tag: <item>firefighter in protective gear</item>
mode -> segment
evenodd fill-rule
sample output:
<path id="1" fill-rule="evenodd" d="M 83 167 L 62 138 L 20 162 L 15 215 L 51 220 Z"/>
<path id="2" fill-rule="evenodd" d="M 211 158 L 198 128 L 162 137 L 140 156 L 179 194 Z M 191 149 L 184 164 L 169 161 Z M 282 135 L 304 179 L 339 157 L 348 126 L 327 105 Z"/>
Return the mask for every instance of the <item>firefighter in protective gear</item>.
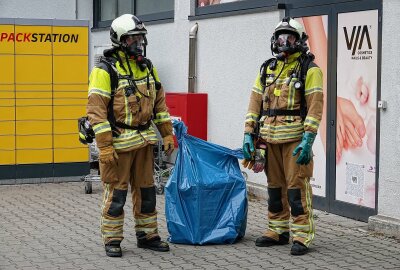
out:
<path id="1" fill-rule="evenodd" d="M 323 83 L 321 69 L 312 62 L 312 54 L 307 53 L 308 49 L 306 43 L 307 36 L 301 24 L 291 18 L 284 18 L 277 26 L 271 40 L 271 50 L 275 56 L 263 66 L 255 81 L 251 94 L 245 122 L 245 136 L 251 135 L 266 142 L 267 146 L 264 169 L 268 184 L 268 227 L 264 235 L 256 239 L 256 245 L 263 247 L 288 244 L 291 232 L 293 239 L 293 244 L 291 250 L 291 255 L 302 255 L 308 252 L 308 248 L 314 237 L 314 226 L 310 180 L 313 171 L 312 146 L 322 117 L 323 99 L 322 87 Z M 252 160 L 246 159 L 242 162 L 247 168 Z M 259 135 L 254 133 L 259 122 Z M 257 145 L 254 152 L 249 156 L 256 156 Z M 292 218 L 291 225 L 288 221 Z"/>
<path id="2" fill-rule="evenodd" d="M 90 78 L 87 109 L 88 118 L 93 128 L 99 152 L 99 159 L 100 173 L 104 191 L 102 200 L 101 231 L 107 255 L 113 257 L 118 257 L 122 256 L 120 244 L 123 239 L 124 211 L 123 209 L 128 191 L 128 186 L 131 185 L 131 193 L 133 204 L 133 211 L 138 247 L 161 251 L 169 251 L 169 245 L 160 239 L 157 227 L 156 195 L 153 177 L 153 148 L 158 140 L 152 122 L 154 123 L 163 138 L 164 148 L 167 154 L 171 153 L 174 147 L 172 131 L 172 125 L 165 101 L 165 94 L 158 77 L 156 70 L 145 57 L 146 37 L 147 30 L 143 24 L 135 15 L 125 14 L 115 19 L 111 24 L 110 35 L 113 48 L 105 50 L 104 54 L 114 65 L 108 66 L 101 62 L 91 70 Z M 112 90 L 113 74 L 117 74 L 117 83 Z"/>

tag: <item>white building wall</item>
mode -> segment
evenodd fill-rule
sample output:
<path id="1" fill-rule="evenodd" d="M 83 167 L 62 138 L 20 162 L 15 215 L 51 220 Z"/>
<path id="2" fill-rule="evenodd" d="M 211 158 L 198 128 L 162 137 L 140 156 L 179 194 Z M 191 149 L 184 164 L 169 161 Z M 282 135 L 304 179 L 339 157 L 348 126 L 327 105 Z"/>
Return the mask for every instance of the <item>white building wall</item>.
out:
<path id="1" fill-rule="evenodd" d="M 400 220 L 400 119 L 400 78 L 400 74 L 398 46 L 400 43 L 400 35 L 394 33 L 393 29 L 397 29 L 400 21 L 399 19 L 400 1 L 396 0 L 383 0 L 383 7 L 382 32 L 382 62 L 381 93 L 381 99 L 388 101 L 388 107 L 386 111 L 381 111 L 380 140 L 380 149 L 378 193 L 378 214 L 395 218 Z"/>
<path id="2" fill-rule="evenodd" d="M 49 19 L 76 19 L 76 15 L 75 10 L 76 0 L 11 0 L 0 0 L 0 17 L 5 18 L 16 18 Z M 93 1 L 87 1 L 88 2 L 93 3 Z"/>

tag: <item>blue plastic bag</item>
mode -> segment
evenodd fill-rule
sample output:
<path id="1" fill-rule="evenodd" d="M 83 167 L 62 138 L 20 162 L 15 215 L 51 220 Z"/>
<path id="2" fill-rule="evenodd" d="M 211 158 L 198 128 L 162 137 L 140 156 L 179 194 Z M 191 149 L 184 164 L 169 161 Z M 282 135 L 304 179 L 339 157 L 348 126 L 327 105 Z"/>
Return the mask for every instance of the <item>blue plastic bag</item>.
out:
<path id="1" fill-rule="evenodd" d="M 245 234 L 247 219 L 247 203 L 246 184 L 238 163 L 238 158 L 243 159 L 242 150 L 233 150 L 214 144 L 205 141 L 187 134 L 187 128 L 182 121 L 174 121 L 174 127 L 179 146 L 175 167 L 165 187 L 166 213 L 167 227 L 170 235 L 169 241 L 173 243 L 190 244 L 223 244 L 232 243 L 242 238 Z"/>

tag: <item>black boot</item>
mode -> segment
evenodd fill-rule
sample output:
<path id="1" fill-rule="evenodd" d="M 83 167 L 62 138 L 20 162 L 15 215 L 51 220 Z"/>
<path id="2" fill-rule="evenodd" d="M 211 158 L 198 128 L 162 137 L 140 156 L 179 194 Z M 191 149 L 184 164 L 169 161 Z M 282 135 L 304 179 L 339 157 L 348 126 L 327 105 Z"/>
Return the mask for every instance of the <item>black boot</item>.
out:
<path id="1" fill-rule="evenodd" d="M 292 246 L 291 251 L 291 255 L 295 255 L 295 256 L 299 255 L 303 255 L 307 253 L 308 251 L 308 247 L 307 247 L 303 244 L 301 242 L 295 241 Z"/>
<path id="2" fill-rule="evenodd" d="M 121 257 L 122 255 L 122 251 L 120 245 L 120 241 L 112 241 L 106 244 L 105 243 L 105 247 L 106 255 L 110 257 Z"/>
<path id="3" fill-rule="evenodd" d="M 289 243 L 289 234 L 290 233 L 286 232 L 279 235 L 279 239 L 278 241 L 272 238 L 266 236 L 262 236 L 256 239 L 255 245 L 261 247 L 267 247 L 275 245 L 284 245 Z"/>
<path id="4" fill-rule="evenodd" d="M 169 247 L 168 243 L 160 240 L 162 239 L 158 236 L 154 237 L 150 239 L 147 239 L 145 233 L 139 233 L 136 233 L 137 239 L 137 247 L 139 248 L 143 248 L 153 250 L 155 251 L 166 252 L 170 250 Z"/>

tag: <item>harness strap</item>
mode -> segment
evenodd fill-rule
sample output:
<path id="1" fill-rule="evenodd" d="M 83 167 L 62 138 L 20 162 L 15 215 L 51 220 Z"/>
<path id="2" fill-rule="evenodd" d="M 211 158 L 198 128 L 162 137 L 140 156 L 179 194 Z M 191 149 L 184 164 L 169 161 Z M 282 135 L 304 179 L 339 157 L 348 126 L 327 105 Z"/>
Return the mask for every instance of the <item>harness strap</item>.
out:
<path id="1" fill-rule="evenodd" d="M 271 117 L 274 116 L 300 116 L 301 114 L 301 110 L 293 110 L 275 109 L 266 109 L 268 110 L 263 110 L 262 115 L 265 116 Z"/>
<path id="2" fill-rule="evenodd" d="M 121 128 L 125 129 L 136 130 L 143 131 L 148 129 L 151 125 L 151 121 L 148 121 L 146 124 L 142 125 L 134 126 L 130 126 L 124 123 L 120 122 L 115 122 L 115 126 Z"/>

